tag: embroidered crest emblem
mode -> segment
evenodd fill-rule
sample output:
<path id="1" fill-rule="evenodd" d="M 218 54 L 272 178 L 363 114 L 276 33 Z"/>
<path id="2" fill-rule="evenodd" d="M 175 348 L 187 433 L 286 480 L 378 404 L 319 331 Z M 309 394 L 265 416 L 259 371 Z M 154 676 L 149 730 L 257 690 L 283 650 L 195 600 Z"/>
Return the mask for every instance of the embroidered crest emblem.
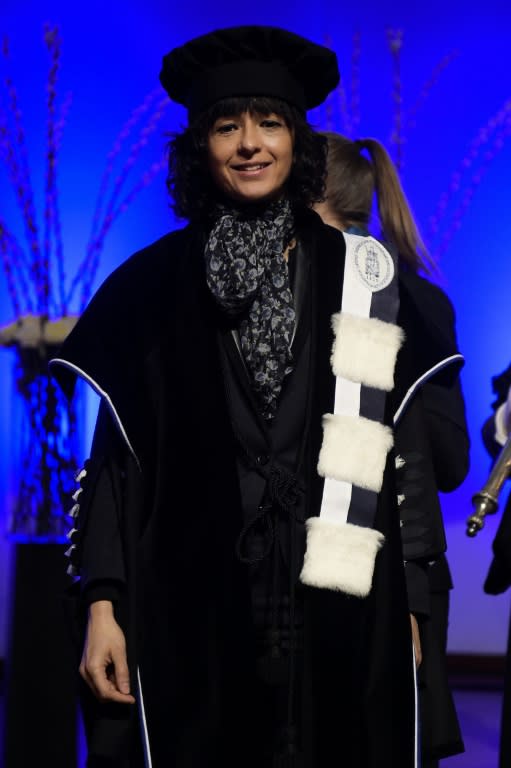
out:
<path id="1" fill-rule="evenodd" d="M 387 287 L 391 282 L 394 276 L 394 264 L 391 256 L 381 243 L 371 237 L 367 237 L 355 247 L 354 258 L 355 271 L 364 284 L 373 292 L 377 292 Z"/>

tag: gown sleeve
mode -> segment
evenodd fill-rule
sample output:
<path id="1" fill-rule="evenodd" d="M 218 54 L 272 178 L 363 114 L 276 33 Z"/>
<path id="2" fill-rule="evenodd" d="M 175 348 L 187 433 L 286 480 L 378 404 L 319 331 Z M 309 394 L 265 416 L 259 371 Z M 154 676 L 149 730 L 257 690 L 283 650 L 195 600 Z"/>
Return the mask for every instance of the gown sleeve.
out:
<path id="1" fill-rule="evenodd" d="M 469 468 L 469 459 L 470 443 L 466 418 L 464 400 L 459 379 L 447 386 L 441 386 L 432 382 L 424 384 L 423 391 L 423 400 L 427 429 L 431 447 L 431 453 L 436 483 L 438 490 L 444 492 L 450 492 L 459 487 L 467 475 Z"/>
<path id="2" fill-rule="evenodd" d="M 74 522 L 74 532 L 71 539 L 73 543 L 71 574 L 79 578 L 84 599 L 88 604 L 98 600 L 116 601 L 125 585 L 125 572 L 120 522 L 122 491 L 122 446 L 116 430 L 106 406 L 102 403 L 99 410 L 90 456 L 78 476 L 80 487 L 75 497 L 77 502 L 75 506 L 77 515 Z"/>
<path id="3" fill-rule="evenodd" d="M 427 617 L 430 613 L 430 601 L 428 575 L 428 562 L 445 550 L 443 526 L 439 525 L 440 513 L 431 457 L 431 448 L 428 436 L 421 392 L 418 392 L 403 416 L 396 434 L 397 466 L 396 476 L 403 557 L 405 564 L 405 574 L 410 612 L 418 616 Z"/>
<path id="4" fill-rule="evenodd" d="M 431 566 L 442 560 L 446 546 L 444 526 L 438 491 L 450 492 L 462 483 L 468 471 L 470 445 L 466 421 L 464 402 L 460 383 L 458 379 L 452 381 L 446 380 L 439 384 L 433 381 L 426 383 L 415 397 L 403 419 L 397 445 L 403 464 L 398 473 L 398 485 L 403 552 L 410 611 L 415 614 L 428 616 L 430 611 Z"/>

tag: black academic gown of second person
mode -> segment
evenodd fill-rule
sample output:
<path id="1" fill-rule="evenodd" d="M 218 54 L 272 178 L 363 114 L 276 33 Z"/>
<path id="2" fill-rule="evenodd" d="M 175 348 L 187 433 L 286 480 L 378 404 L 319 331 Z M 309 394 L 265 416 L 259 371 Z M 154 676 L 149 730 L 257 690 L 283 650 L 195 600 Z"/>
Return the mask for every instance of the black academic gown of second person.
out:
<path id="1" fill-rule="evenodd" d="M 509 495 L 503 503 L 503 507 L 497 531 L 492 545 L 493 557 L 484 585 L 484 590 L 487 594 L 494 595 L 502 594 L 511 587 L 511 496 Z M 511 616 L 510 618 L 506 656 L 506 665 L 500 729 L 499 762 L 499 768 L 507 768 L 511 763 L 511 740 L 509 724 L 511 723 Z M 493 404 L 494 411 L 506 402 L 509 387 L 511 387 L 511 365 L 504 372 L 492 379 L 493 390 L 497 398 Z M 503 447 L 495 441 L 495 421 L 493 415 L 485 423 L 483 427 L 483 439 L 487 449 L 493 459 L 497 458 Z"/>

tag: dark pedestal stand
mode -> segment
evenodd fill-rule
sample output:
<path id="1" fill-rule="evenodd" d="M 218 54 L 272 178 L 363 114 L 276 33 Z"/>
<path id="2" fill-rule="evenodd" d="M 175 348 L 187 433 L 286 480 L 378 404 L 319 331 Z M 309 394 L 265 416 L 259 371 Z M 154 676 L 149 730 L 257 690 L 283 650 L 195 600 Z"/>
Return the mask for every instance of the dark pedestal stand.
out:
<path id="1" fill-rule="evenodd" d="M 66 572 L 65 544 L 16 543 L 11 602 L 10 635 L 6 672 L 5 768 L 76 768 L 76 725 L 77 717 L 76 694 L 76 653 L 73 649 L 63 610 L 63 593 L 69 582 Z"/>

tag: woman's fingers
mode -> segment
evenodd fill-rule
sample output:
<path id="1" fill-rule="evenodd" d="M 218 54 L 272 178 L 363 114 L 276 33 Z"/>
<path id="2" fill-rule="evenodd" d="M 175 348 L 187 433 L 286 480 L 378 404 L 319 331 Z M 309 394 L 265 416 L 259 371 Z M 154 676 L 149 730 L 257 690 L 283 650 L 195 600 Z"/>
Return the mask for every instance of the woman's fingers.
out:
<path id="1" fill-rule="evenodd" d="M 104 659 L 100 661 L 96 660 L 91 660 L 86 666 L 86 671 L 91 684 L 92 690 L 99 699 L 104 702 L 134 703 L 134 698 L 129 693 L 129 683 L 127 693 L 121 692 L 118 688 L 115 675 L 115 667 L 112 661 Z"/>
<path id="2" fill-rule="evenodd" d="M 134 698 L 130 694 L 130 682 L 129 671 L 127 662 L 126 653 L 124 648 L 118 648 L 113 651 L 112 655 L 113 667 L 111 680 L 117 691 L 125 697 L 127 697 L 134 703 Z"/>
<path id="3" fill-rule="evenodd" d="M 83 655 L 79 670 L 81 675 L 96 697 L 103 702 L 134 703 L 135 699 L 130 692 L 129 672 L 127 662 L 125 641 L 123 633 L 110 611 L 90 612 Z"/>
<path id="4" fill-rule="evenodd" d="M 79 671 L 80 675 L 85 682 L 91 690 L 96 697 L 97 693 L 94 687 L 92 680 L 89 675 L 86 668 L 84 660 L 83 661 L 83 657 L 79 667 Z"/>

